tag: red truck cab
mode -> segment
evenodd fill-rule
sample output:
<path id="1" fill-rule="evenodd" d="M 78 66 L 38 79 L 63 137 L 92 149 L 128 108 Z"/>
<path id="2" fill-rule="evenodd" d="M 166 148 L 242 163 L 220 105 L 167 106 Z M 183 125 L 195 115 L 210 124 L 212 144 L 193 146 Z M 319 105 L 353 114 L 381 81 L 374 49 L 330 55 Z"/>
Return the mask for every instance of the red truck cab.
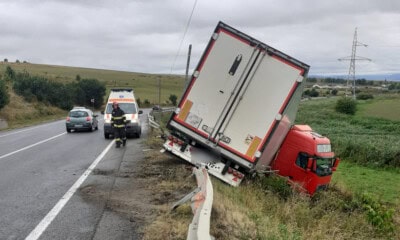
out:
<path id="1" fill-rule="evenodd" d="M 279 150 L 271 166 L 273 170 L 277 171 L 279 175 L 289 177 L 291 183 L 294 183 L 303 191 L 313 195 L 316 191 L 326 189 L 330 183 L 332 174 L 336 169 L 339 163 L 339 158 L 336 158 L 331 149 L 331 145 L 329 139 L 313 131 L 309 125 L 294 125 L 288 133 Z"/>

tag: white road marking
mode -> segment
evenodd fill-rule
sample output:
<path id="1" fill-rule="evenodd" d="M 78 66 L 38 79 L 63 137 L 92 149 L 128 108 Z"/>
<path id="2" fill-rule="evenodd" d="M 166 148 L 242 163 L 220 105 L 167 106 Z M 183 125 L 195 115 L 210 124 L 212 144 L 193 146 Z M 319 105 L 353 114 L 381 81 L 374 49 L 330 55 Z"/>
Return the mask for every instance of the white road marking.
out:
<path id="1" fill-rule="evenodd" d="M 67 133 L 65 132 L 63 133 L 62 133 L 58 135 L 52 137 L 41 141 L 30 145 L 20 149 L 4 155 L 0 156 L 0 159 L 7 157 L 19 152 L 26 150 L 35 146 L 46 142 L 61 136 Z"/>
<path id="2" fill-rule="evenodd" d="M 16 134 L 27 131 L 32 130 L 37 128 L 46 126 L 52 124 L 59 123 L 59 121 L 55 121 L 57 122 L 54 122 L 46 124 L 41 125 L 34 127 L 29 128 L 14 132 L 8 133 L 9 134 L 0 135 L 0 138 Z"/>
<path id="3" fill-rule="evenodd" d="M 41 221 L 30 233 L 24 240 L 37 240 L 43 233 L 59 213 L 81 185 L 91 173 L 97 165 L 102 159 L 109 150 L 115 141 L 113 140 L 103 151 L 95 160 L 83 174 L 64 195 L 50 211 Z"/>

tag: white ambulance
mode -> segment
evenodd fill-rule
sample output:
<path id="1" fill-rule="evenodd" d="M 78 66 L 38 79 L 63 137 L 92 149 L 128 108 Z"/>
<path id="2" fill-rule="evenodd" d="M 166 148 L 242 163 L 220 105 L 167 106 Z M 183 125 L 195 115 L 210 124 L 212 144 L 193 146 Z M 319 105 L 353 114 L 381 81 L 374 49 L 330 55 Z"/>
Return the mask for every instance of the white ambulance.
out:
<path id="1" fill-rule="evenodd" d="M 104 112 L 104 136 L 106 139 L 110 138 L 110 135 L 113 135 L 113 130 L 111 124 L 111 115 L 113 107 L 112 106 L 113 102 L 117 102 L 120 108 L 125 112 L 125 116 L 128 123 L 126 129 L 127 136 L 134 136 L 138 138 L 141 136 L 141 125 L 139 117 L 139 114 L 142 114 L 142 112 L 138 107 L 136 100 L 134 96 L 133 89 L 129 88 L 115 88 L 111 89 L 110 93 Z"/>

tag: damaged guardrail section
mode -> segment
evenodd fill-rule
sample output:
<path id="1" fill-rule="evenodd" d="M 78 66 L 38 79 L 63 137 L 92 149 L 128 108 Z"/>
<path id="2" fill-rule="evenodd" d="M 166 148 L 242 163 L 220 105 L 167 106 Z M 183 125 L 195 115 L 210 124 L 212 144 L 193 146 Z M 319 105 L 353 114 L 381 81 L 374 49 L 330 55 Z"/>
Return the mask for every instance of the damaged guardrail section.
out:
<path id="1" fill-rule="evenodd" d="M 193 168 L 193 172 L 196 177 L 198 187 L 175 204 L 172 208 L 172 210 L 176 209 L 180 205 L 186 202 L 191 198 L 191 205 L 192 211 L 194 215 L 192 222 L 189 226 L 187 240 L 210 240 L 214 239 L 210 234 L 210 222 L 213 199 L 213 188 L 206 168 L 204 166 L 199 168 Z"/>
<path id="2" fill-rule="evenodd" d="M 160 128 L 160 125 L 155 121 L 154 116 L 153 116 L 149 114 L 148 115 L 147 117 L 149 125 L 153 128 L 157 128 L 156 129 Z"/>

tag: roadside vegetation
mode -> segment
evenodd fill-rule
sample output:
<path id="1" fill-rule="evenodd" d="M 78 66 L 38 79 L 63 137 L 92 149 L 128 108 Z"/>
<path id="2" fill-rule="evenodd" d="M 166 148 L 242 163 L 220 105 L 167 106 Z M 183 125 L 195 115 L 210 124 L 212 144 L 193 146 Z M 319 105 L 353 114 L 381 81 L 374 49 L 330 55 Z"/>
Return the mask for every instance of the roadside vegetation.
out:
<path id="1" fill-rule="evenodd" d="M 173 75 L 150 74 L 107 70 L 60 66 L 46 65 L 23 62 L 16 63 L 6 62 L 0 62 L 0 119 L 6 120 L 8 128 L 20 127 L 55 119 L 60 119 L 66 116 L 66 111 L 74 105 L 86 106 L 90 108 L 101 109 L 103 108 L 104 101 L 111 88 L 133 88 L 140 107 L 152 107 L 155 105 L 165 106 L 176 105 L 176 101 L 181 95 L 184 83 L 184 77 Z M 95 99 L 94 104 L 90 101 L 93 97 Z M 4 124 L 0 124 L 0 128 L 4 128 Z M 18 98 L 22 95 L 22 99 Z"/>
<path id="2" fill-rule="evenodd" d="M 22 63 L 0 62 L 0 73 L 5 72 L 8 65 L 16 72 L 27 72 L 33 76 L 41 76 L 51 81 L 57 82 L 65 84 L 74 82 L 78 79 L 96 79 L 105 85 L 106 89 L 105 97 L 107 96 L 111 88 L 133 88 L 134 90 L 136 99 L 142 103 L 141 107 L 149 107 L 155 105 L 159 105 L 163 106 L 171 104 L 170 95 L 174 95 L 180 98 L 184 85 L 184 76 L 161 74 L 154 74 L 130 72 L 108 70 L 72 67 L 36 64 L 30 63 Z"/>
<path id="3" fill-rule="evenodd" d="M 23 127 L 32 125 L 48 121 L 58 120 L 67 116 L 67 111 L 61 109 L 56 107 L 50 106 L 40 102 L 36 101 L 31 102 L 27 102 L 20 96 L 16 94 L 11 90 L 8 91 L 9 97 L 9 103 L 4 108 L 0 109 L 0 118 L 5 119 L 8 123 L 8 128 L 12 128 Z"/>
<path id="4" fill-rule="evenodd" d="M 400 142 L 400 108 L 394 109 L 400 101 L 400 96 L 395 94 L 379 96 L 366 100 L 357 100 L 357 110 L 352 114 L 337 112 L 335 107 L 339 98 L 333 98 L 305 101 L 300 104 L 297 123 L 308 124 L 316 131 L 330 138 L 335 152 L 342 160 L 337 171 L 334 175 L 330 189 L 316 194 L 311 198 L 292 191 L 281 177 L 265 177 L 259 176 L 247 180 L 238 188 L 233 188 L 212 177 L 214 192 L 214 199 L 211 222 L 211 234 L 218 239 L 398 239 L 400 235 L 400 190 L 399 145 L 394 143 Z M 179 196 L 174 195 L 164 206 L 165 211 L 161 211 L 156 220 L 146 227 L 146 239 L 185 239 L 188 226 L 193 216 L 188 203 L 172 212 L 167 208 L 186 194 Z M 181 169 L 177 178 L 170 182 L 164 183 L 163 191 L 171 195 L 181 188 L 191 190 L 188 186 L 188 180 L 181 181 L 190 176 L 190 171 Z M 152 148 L 159 149 L 163 141 L 159 137 L 162 133 L 154 130 L 150 138 Z M 381 110 L 382 108 L 391 109 L 395 118 L 378 115 L 373 109 Z M 169 156 L 164 160 L 173 162 L 169 169 L 177 168 L 175 157 Z M 165 115 L 155 117 L 160 121 L 168 119 Z M 192 177 L 192 189 L 196 187 L 195 181 Z M 183 166 L 189 166 L 182 161 Z"/>

